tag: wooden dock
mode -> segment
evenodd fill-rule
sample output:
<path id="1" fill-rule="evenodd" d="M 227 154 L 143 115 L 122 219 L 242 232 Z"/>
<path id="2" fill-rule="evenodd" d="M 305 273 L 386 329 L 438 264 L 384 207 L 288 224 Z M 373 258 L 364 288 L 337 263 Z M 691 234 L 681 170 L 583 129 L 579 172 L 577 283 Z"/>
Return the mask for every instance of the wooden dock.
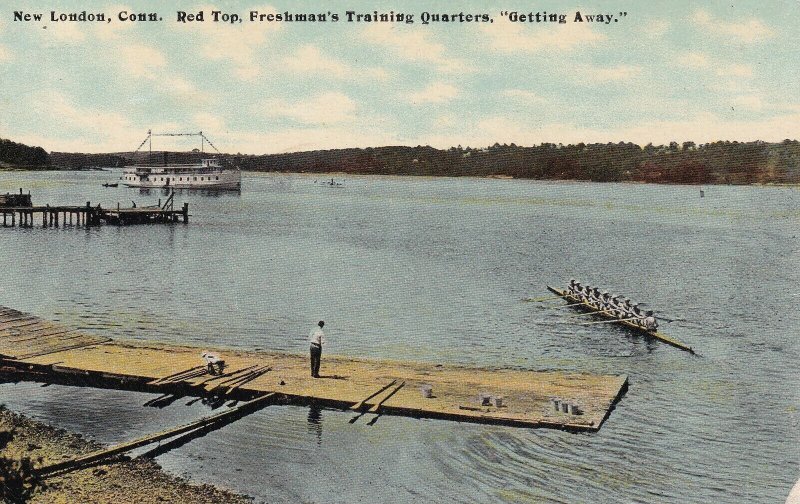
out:
<path id="1" fill-rule="evenodd" d="M 67 226 L 88 227 L 104 223 L 116 225 L 130 225 L 134 224 L 188 222 L 188 202 L 178 209 L 173 208 L 174 192 L 166 199 L 165 203 L 151 206 L 123 208 L 118 204 L 116 209 L 104 209 L 100 205 L 92 206 L 88 200 L 84 206 L 33 206 L 29 195 L 23 195 L 20 191 L 20 195 L 0 195 L 0 211 L 3 227 L 13 227 L 32 228 L 40 220 L 42 228 Z"/>
<path id="2" fill-rule="evenodd" d="M 79 332 L 12 309 L 0 307 L 0 370 L 12 379 L 51 382 L 197 396 L 215 396 L 226 399 L 247 399 L 274 392 L 284 403 L 305 404 L 315 403 L 329 407 L 355 411 L 354 422 L 360 415 L 388 414 L 527 427 L 545 427 L 576 431 L 598 431 L 627 388 L 627 377 L 551 371 L 531 371 L 500 369 L 483 369 L 426 363 L 373 360 L 323 355 L 321 378 L 315 379 L 310 376 L 308 356 L 279 353 L 217 350 L 227 363 L 224 376 L 217 376 L 206 373 L 200 354 L 203 349 L 157 343 L 118 341 Z M 430 387 L 430 398 L 421 390 Z"/>

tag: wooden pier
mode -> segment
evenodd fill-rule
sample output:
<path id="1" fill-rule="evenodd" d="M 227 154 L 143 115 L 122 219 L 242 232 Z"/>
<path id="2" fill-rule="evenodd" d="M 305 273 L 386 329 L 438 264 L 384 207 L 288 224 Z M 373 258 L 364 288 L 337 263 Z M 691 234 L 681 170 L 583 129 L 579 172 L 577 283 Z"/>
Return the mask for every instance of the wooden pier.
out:
<path id="1" fill-rule="evenodd" d="M 0 211 L 3 227 L 13 227 L 32 228 L 40 221 L 43 228 L 53 227 L 57 228 L 70 226 L 85 227 L 99 225 L 103 223 L 118 225 L 130 225 L 134 224 L 188 222 L 188 203 L 183 203 L 182 209 L 173 209 L 174 192 L 169 196 L 165 203 L 152 206 L 123 208 L 118 204 L 116 209 L 104 209 L 100 205 L 92 206 L 88 200 L 84 206 L 31 206 L 30 195 L 23 195 L 20 191 L 20 195 L 4 195 L 0 200 Z M 13 205 L 3 206 L 4 201 Z M 24 207 L 21 203 L 27 203 Z"/>
<path id="2" fill-rule="evenodd" d="M 324 355 L 320 379 L 310 377 L 308 356 L 281 353 L 217 350 L 227 363 L 224 375 L 209 375 L 200 356 L 202 349 L 186 346 L 113 340 L 76 331 L 12 309 L 0 307 L 0 369 L 9 379 L 64 383 L 191 396 L 243 400 L 272 393 L 284 403 L 301 404 L 314 403 L 353 412 L 355 422 L 362 416 L 387 414 L 526 427 L 545 427 L 576 431 L 598 431 L 627 389 L 627 376 L 597 375 L 569 372 L 471 368 L 440 364 L 362 359 Z"/>

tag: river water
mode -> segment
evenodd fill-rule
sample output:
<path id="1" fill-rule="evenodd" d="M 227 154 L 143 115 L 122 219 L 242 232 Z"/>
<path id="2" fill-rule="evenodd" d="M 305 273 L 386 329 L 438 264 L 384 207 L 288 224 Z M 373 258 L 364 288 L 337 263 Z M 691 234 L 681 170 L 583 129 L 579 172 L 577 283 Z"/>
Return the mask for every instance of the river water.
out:
<path id="1" fill-rule="evenodd" d="M 782 502 L 800 474 L 800 423 L 798 375 L 800 193 L 794 188 L 708 186 L 702 199 L 697 187 L 545 182 L 462 178 L 336 177 L 342 186 L 323 186 L 324 176 L 284 174 L 244 174 L 242 194 L 177 193 L 175 203 L 190 203 L 190 225 L 0 230 L 0 304 L 108 337 L 305 353 L 307 333 L 318 319 L 325 319 L 330 354 L 530 369 L 552 369 L 629 375 L 630 389 L 598 434 L 580 434 L 389 417 L 350 423 L 350 413 L 292 406 L 268 408 L 156 457 L 164 469 L 197 481 L 213 483 L 270 502 L 498 502 L 609 502 L 730 503 Z M 118 442 L 208 414 L 206 406 L 178 401 L 163 409 L 142 407 L 150 395 L 31 384 L 0 385 L 0 404 L 106 443 Z M 687 320 L 663 324 L 663 331 L 695 347 L 698 358 L 607 324 L 579 326 L 568 312 L 521 300 L 547 295 L 546 285 L 563 285 L 571 276 L 642 301 L 667 317 Z M 100 186 L 119 172 L 0 173 L 0 192 L 30 190 L 35 204 L 155 204 L 163 193 Z"/>

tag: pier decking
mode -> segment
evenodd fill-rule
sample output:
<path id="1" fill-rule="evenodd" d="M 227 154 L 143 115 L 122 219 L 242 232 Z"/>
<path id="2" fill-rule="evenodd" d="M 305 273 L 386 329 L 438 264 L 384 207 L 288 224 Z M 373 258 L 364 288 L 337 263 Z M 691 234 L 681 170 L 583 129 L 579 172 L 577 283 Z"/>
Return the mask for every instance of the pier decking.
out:
<path id="1" fill-rule="evenodd" d="M 13 227 L 32 228 L 40 220 L 43 228 L 67 226 L 88 227 L 105 223 L 119 225 L 183 222 L 188 223 L 188 203 L 183 203 L 182 209 L 174 209 L 174 192 L 170 194 L 165 203 L 151 206 L 122 208 L 118 203 L 116 209 L 104 209 L 100 205 L 92 206 L 88 200 L 84 206 L 63 205 L 55 206 L 32 206 L 30 194 L 24 195 L 20 189 L 20 195 L 12 194 L 0 195 L 0 211 L 3 227 Z"/>
<path id="2" fill-rule="evenodd" d="M 314 402 L 363 414 L 374 413 L 531 427 L 546 427 L 580 431 L 597 431 L 627 388 L 627 377 L 550 371 L 530 371 L 471 368 L 438 364 L 362 359 L 324 355 L 320 379 L 311 379 L 307 356 L 280 353 L 219 350 L 227 364 L 224 377 L 205 373 L 198 348 L 157 343 L 118 341 L 82 333 L 12 309 L 0 307 L 0 369 L 21 379 L 52 381 L 78 380 L 87 385 L 201 396 L 213 394 L 227 398 L 252 397 L 273 392 L 286 402 L 300 404 Z M 573 414 L 554 407 L 554 398 L 577 407 L 579 414 Z M 483 404 L 479 395 L 502 397 L 502 403 Z M 431 397 L 423 397 L 422 387 L 432 388 Z"/>

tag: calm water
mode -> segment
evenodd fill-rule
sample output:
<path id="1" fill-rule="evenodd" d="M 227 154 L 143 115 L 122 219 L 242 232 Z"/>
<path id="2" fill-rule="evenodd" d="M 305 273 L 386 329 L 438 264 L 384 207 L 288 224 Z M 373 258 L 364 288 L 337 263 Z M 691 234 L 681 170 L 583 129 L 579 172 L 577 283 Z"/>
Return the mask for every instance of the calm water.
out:
<path id="1" fill-rule="evenodd" d="M 307 334 L 315 320 L 325 319 L 330 352 L 347 355 L 533 369 L 559 369 L 630 375 L 630 390 L 599 433 L 590 435 L 382 417 L 372 426 L 343 412 L 297 407 L 270 407 L 156 458 L 169 472 L 217 484 L 272 502 L 409 502 L 420 499 L 445 502 L 782 502 L 800 474 L 800 398 L 797 385 L 800 259 L 800 192 L 787 188 L 708 187 L 702 200 L 697 187 L 535 182 L 507 180 L 371 177 L 344 177 L 343 187 L 322 187 L 323 176 L 245 175 L 242 194 L 178 193 L 176 203 L 190 202 L 190 225 L 79 229 L 0 229 L 0 304 L 111 337 L 305 353 Z M 0 387 L 0 403 L 110 444 L 207 414 L 206 407 L 181 400 L 163 409 L 141 407 L 151 395 L 8 383 Z M 579 326 L 563 312 L 520 300 L 547 295 L 545 284 L 563 285 L 571 276 L 643 300 L 664 316 L 691 321 L 665 324 L 664 331 L 696 347 L 699 358 L 608 325 Z M 108 172 L 84 173 L 0 173 L 0 192 L 30 189 L 35 203 L 153 205 L 163 194 L 100 187 L 117 176 Z"/>

